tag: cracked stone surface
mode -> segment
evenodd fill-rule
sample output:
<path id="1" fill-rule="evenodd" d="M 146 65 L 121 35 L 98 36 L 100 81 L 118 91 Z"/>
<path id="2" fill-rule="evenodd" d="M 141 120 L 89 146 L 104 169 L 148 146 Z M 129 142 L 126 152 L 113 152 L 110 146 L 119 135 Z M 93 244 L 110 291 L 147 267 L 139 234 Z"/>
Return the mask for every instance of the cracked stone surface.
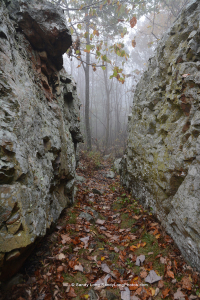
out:
<path id="1" fill-rule="evenodd" d="M 126 152 L 121 162 L 121 180 L 123 184 L 131 189 L 134 196 L 147 207 L 151 207 L 163 225 L 176 242 L 183 255 L 192 266 L 200 269 L 200 223 L 199 219 L 200 209 L 200 92 L 200 30 L 199 23 L 200 5 L 199 1 L 190 1 L 190 3 L 163 37 L 159 43 L 154 57 L 150 59 L 147 70 L 142 77 L 137 87 L 134 97 L 131 116 L 129 116 L 128 139 Z"/>
<path id="2" fill-rule="evenodd" d="M 7 2 L 0 1 L 0 89 L 0 152 L 0 268 L 1 276 L 5 279 L 13 274 L 26 257 L 25 251 L 33 244 L 37 237 L 45 236 L 47 230 L 58 218 L 63 209 L 73 203 L 74 194 L 75 160 L 75 151 L 77 143 L 83 140 L 80 130 L 79 113 L 80 105 L 76 90 L 76 86 L 72 78 L 62 69 L 62 55 L 71 44 L 71 37 L 63 13 L 52 4 L 45 1 L 36 1 L 30 0 L 26 2 L 16 0 Z"/>

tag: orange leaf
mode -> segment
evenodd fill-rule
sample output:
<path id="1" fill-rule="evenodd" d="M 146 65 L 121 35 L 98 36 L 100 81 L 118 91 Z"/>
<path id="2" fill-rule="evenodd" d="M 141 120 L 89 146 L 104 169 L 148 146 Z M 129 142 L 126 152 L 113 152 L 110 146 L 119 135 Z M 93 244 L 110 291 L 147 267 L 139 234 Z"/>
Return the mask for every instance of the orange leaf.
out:
<path id="1" fill-rule="evenodd" d="M 131 247 L 130 245 L 130 250 L 132 251 L 136 251 L 134 250 L 137 249 L 137 247 L 133 245 Z"/>
<path id="2" fill-rule="evenodd" d="M 133 17 L 130 21 L 131 28 L 132 28 L 137 24 L 137 20 L 136 17 Z"/>
<path id="3" fill-rule="evenodd" d="M 167 276 L 173 278 L 174 278 L 174 273 L 172 271 L 168 270 L 167 272 Z"/>
<path id="4" fill-rule="evenodd" d="M 133 291 L 137 290 L 139 286 L 139 282 L 137 281 L 134 280 L 136 279 L 133 279 L 130 281 L 129 290 Z"/>
<path id="5" fill-rule="evenodd" d="M 159 234 L 158 233 L 155 237 L 157 238 L 155 239 L 159 239 L 161 235 Z"/>
<path id="6" fill-rule="evenodd" d="M 162 291 L 163 297 L 164 298 L 166 298 L 168 296 L 170 289 L 171 288 L 166 288 Z"/>
<path id="7" fill-rule="evenodd" d="M 144 242 L 140 244 L 141 247 L 145 247 L 146 246 L 146 242 Z"/>

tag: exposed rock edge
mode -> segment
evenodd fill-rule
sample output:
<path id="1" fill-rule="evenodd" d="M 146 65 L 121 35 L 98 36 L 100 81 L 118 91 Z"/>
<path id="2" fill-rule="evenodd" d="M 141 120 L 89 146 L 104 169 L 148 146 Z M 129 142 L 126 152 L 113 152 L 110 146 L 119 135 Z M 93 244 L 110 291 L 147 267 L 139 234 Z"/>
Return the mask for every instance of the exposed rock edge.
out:
<path id="1" fill-rule="evenodd" d="M 121 163 L 121 182 L 131 189 L 134 196 L 146 206 L 151 207 L 167 231 L 173 238 L 187 261 L 200 271 L 200 152 L 200 23 L 200 1 L 191 1 L 159 43 L 154 57 L 150 59 L 147 70 L 142 77 L 138 85 L 134 96 L 132 114 L 129 118 L 127 149 Z"/>
<path id="2" fill-rule="evenodd" d="M 37 237 L 45 236 L 47 230 L 58 218 L 63 209 L 73 203 L 75 168 L 76 164 L 75 155 L 77 143 L 82 141 L 79 111 L 80 105 L 76 90 L 76 85 L 73 80 L 62 68 L 62 55 L 71 44 L 71 36 L 67 27 L 63 12 L 47 1 L 36 1 L 32 0 L 24 1 L 4 1 L 0 1 L 0 136 L 0 281 L 6 279 L 14 274 L 21 265 L 27 254 Z"/>

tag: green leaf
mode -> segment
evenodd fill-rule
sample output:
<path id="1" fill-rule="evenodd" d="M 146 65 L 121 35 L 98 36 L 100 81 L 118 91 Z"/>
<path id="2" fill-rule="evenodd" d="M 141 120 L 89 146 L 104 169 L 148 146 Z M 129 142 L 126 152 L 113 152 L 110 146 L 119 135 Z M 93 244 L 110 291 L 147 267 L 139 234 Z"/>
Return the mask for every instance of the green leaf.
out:
<path id="1" fill-rule="evenodd" d="M 101 66 L 102 70 L 106 70 L 106 67 L 105 66 Z"/>
<path id="2" fill-rule="evenodd" d="M 73 29 L 74 28 L 70 27 L 70 32 L 72 36 L 74 31 Z"/>
<path id="3" fill-rule="evenodd" d="M 90 45 L 86 45 L 86 49 L 89 50 L 93 49 L 92 48 L 92 46 Z"/>
<path id="4" fill-rule="evenodd" d="M 96 55 L 99 57 L 101 54 L 99 51 L 96 51 Z"/>
<path id="5" fill-rule="evenodd" d="M 77 27 L 79 29 L 83 28 L 82 27 L 81 24 L 78 24 Z"/>

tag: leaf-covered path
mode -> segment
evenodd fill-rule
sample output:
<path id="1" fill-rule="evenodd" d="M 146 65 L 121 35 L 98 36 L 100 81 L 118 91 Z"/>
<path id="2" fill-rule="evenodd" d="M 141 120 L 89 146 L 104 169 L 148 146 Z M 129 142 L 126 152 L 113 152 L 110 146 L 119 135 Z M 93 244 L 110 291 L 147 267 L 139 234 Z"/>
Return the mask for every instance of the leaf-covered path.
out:
<path id="1" fill-rule="evenodd" d="M 114 179 L 106 178 L 112 165 L 108 160 L 102 160 L 101 167 L 97 171 L 96 167 L 100 163 L 93 158 L 84 155 L 81 162 L 81 166 L 78 170 L 78 188 L 75 206 L 65 211 L 61 217 L 53 233 L 48 236 L 37 249 L 35 254 L 25 267 L 26 275 L 23 282 L 12 288 L 2 299 L 54 300 L 65 299 L 106 299 L 110 300 L 119 299 L 129 300 L 146 299 L 197 299 L 199 292 L 199 275 L 183 261 L 179 251 L 175 246 L 173 241 L 162 229 L 159 223 L 151 213 L 144 210 L 140 204 L 120 186 L 119 176 L 115 175 Z"/>

